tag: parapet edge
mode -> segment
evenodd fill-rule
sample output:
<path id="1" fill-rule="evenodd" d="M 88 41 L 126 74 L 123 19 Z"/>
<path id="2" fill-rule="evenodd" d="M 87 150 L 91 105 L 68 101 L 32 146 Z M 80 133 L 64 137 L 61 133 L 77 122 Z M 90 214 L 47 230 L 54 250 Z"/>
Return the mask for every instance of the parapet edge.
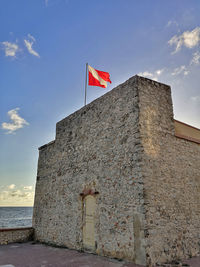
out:
<path id="1" fill-rule="evenodd" d="M 52 141 L 46 144 L 39 147 L 38 150 L 41 150 L 45 148 L 50 145 L 54 144 L 55 142 L 55 140 Z"/>
<path id="2" fill-rule="evenodd" d="M 126 85 L 126 83 L 130 83 L 132 81 L 138 81 L 138 79 L 152 84 L 152 83 L 156 84 L 163 85 L 170 89 L 171 87 L 169 85 L 153 80 L 152 80 L 148 78 L 143 77 L 136 74 L 136 75 L 133 76 L 129 78 L 129 79 L 122 83 L 118 85 L 108 92 L 104 94 L 98 98 L 94 100 L 85 106 L 84 106 L 81 108 L 70 114 L 56 123 L 56 125 L 62 124 L 65 120 L 69 119 L 79 112 L 83 112 L 84 113 L 91 107 L 95 104 L 95 102 L 99 101 L 106 96 L 112 94 L 112 91 L 115 90 L 120 87 Z"/>

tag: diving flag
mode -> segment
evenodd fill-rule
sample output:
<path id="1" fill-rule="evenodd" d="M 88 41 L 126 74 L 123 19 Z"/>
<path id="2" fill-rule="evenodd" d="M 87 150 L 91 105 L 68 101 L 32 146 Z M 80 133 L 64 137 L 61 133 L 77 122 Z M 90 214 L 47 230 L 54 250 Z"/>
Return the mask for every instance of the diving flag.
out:
<path id="1" fill-rule="evenodd" d="M 105 88 L 107 87 L 107 82 L 110 82 L 111 84 L 110 76 L 111 75 L 107 72 L 100 71 L 95 69 L 88 65 L 88 74 L 89 78 L 88 85 L 95 86 L 97 86 Z"/>

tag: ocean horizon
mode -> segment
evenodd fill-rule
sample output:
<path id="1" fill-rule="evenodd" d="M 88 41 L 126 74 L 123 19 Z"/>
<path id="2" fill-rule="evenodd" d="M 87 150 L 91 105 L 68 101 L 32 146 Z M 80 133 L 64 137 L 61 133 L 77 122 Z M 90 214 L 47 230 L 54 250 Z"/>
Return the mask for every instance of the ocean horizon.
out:
<path id="1" fill-rule="evenodd" d="M 0 228 L 6 229 L 7 228 L 14 228 L 27 227 L 31 227 L 32 225 L 32 221 L 33 207 L 31 206 L 0 206 Z"/>

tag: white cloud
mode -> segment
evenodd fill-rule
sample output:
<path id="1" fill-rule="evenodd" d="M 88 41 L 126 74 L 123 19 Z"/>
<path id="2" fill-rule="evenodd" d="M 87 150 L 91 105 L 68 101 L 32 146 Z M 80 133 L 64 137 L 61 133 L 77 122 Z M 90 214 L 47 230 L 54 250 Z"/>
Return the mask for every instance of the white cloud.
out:
<path id="1" fill-rule="evenodd" d="M 7 187 L 10 189 L 14 189 L 16 185 L 14 184 L 12 184 Z"/>
<path id="2" fill-rule="evenodd" d="M 193 56 L 192 59 L 190 63 L 192 66 L 192 64 L 197 65 L 199 65 L 200 63 L 200 52 L 198 51 L 194 53 L 193 52 Z"/>
<path id="3" fill-rule="evenodd" d="M 20 50 L 18 45 L 16 43 L 12 43 L 7 41 L 3 42 L 2 43 L 5 54 L 5 56 L 16 57 L 16 53 Z"/>
<path id="4" fill-rule="evenodd" d="M 11 192 L 10 195 L 12 197 L 22 197 L 23 195 L 22 191 L 20 190 L 15 190 Z"/>
<path id="5" fill-rule="evenodd" d="M 182 66 L 175 68 L 173 72 L 172 73 L 173 76 L 175 76 L 183 73 L 185 76 L 189 74 L 189 70 L 187 69 L 185 65 L 182 65 Z"/>
<path id="6" fill-rule="evenodd" d="M 173 23 L 173 21 L 171 20 L 169 21 L 168 22 L 166 26 L 167 27 L 171 26 Z"/>
<path id="7" fill-rule="evenodd" d="M 155 76 L 154 75 L 154 74 L 148 71 L 146 71 L 138 73 L 139 76 L 141 76 L 152 79 L 153 80 L 157 81 L 157 77 Z"/>
<path id="8" fill-rule="evenodd" d="M 182 33 L 182 34 L 178 36 L 176 35 L 171 38 L 168 42 L 169 45 L 171 46 L 175 45 L 175 52 L 174 50 L 173 54 L 177 52 L 181 49 L 182 46 L 184 46 L 188 48 L 192 48 L 196 46 L 200 43 L 200 27 L 197 27 L 191 31 L 186 31 Z"/>
<path id="9" fill-rule="evenodd" d="M 34 193 L 33 186 L 27 186 L 28 189 L 26 189 L 26 186 L 19 188 L 18 189 L 16 185 L 15 188 L 10 188 L 13 190 L 0 190 L 0 206 L 33 206 L 34 198 Z M 9 188 L 11 186 L 6 186 L 6 188 Z"/>
<path id="10" fill-rule="evenodd" d="M 24 39 L 24 42 L 27 49 L 29 53 L 37 57 L 41 57 L 40 56 L 35 50 L 34 51 L 32 47 L 33 45 L 36 41 L 34 37 L 32 35 L 28 34 L 28 39 Z"/>
<path id="11" fill-rule="evenodd" d="M 24 125 L 29 125 L 29 123 L 24 119 L 18 115 L 18 112 L 19 108 L 15 108 L 15 109 L 8 111 L 8 115 L 10 118 L 12 122 L 13 123 L 5 123 L 7 122 L 2 123 L 2 127 L 4 130 L 8 130 L 8 134 L 13 133 L 17 130 L 24 127 Z"/>
<path id="12" fill-rule="evenodd" d="M 30 34 L 28 34 L 28 38 L 32 39 L 34 43 L 35 41 L 36 43 L 36 39 Z"/>
<path id="13" fill-rule="evenodd" d="M 141 76 L 149 78 L 153 80 L 157 81 L 159 76 L 163 73 L 164 69 L 159 69 L 155 71 L 151 73 L 152 72 L 147 71 L 138 73 L 139 76 Z"/>
<path id="14" fill-rule="evenodd" d="M 147 71 L 143 72 L 138 73 L 139 76 L 152 77 L 153 77 L 153 73 L 151 73 Z"/>
<path id="15" fill-rule="evenodd" d="M 24 186 L 24 188 L 22 189 L 27 190 L 32 190 L 33 187 L 31 186 Z"/>
<path id="16" fill-rule="evenodd" d="M 9 196 L 9 192 L 7 191 L 3 191 L 1 192 L 0 193 L 0 200 L 8 199 L 6 198 Z"/>
<path id="17" fill-rule="evenodd" d="M 0 43 L 2 50 L 4 50 L 5 54 L 6 57 L 10 57 L 15 58 L 17 53 L 22 50 L 17 43 L 18 42 L 17 39 L 15 43 L 7 42 L 9 41 L 1 42 Z M 33 49 L 33 45 L 36 41 L 36 39 L 30 34 L 28 34 L 26 39 L 25 37 L 24 41 L 25 47 L 26 47 L 29 53 L 37 57 L 40 57 L 39 53 L 37 52 Z"/>
<path id="18" fill-rule="evenodd" d="M 200 96 L 194 96 L 190 98 L 192 101 L 196 102 L 200 102 Z"/>
<path id="19" fill-rule="evenodd" d="M 161 69 L 154 72 L 158 75 L 158 76 L 162 74 L 164 70 L 165 69 Z"/>
<path id="20" fill-rule="evenodd" d="M 7 200 L 11 198 L 19 199 L 21 198 L 25 199 L 23 198 L 27 199 L 31 198 L 32 199 L 34 195 L 34 192 L 24 192 L 21 190 L 15 190 L 13 191 L 4 191 L 0 192 L 0 200 Z"/>

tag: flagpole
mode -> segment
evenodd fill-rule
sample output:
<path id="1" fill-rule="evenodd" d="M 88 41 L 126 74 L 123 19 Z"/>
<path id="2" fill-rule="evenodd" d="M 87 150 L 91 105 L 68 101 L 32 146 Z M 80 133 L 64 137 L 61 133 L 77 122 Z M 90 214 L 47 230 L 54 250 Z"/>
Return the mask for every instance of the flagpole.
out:
<path id="1" fill-rule="evenodd" d="M 88 67 L 88 63 L 86 63 L 86 72 L 85 85 L 85 97 L 84 104 L 86 107 L 86 103 L 87 91 L 87 79 Z"/>

